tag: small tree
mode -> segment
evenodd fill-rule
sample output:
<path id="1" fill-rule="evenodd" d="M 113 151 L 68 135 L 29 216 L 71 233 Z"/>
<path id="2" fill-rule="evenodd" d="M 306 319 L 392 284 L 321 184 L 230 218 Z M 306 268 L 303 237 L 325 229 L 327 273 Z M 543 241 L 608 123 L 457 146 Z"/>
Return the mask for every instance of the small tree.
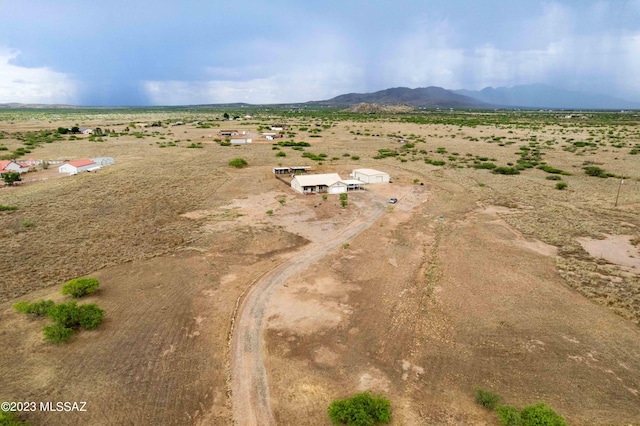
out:
<path id="1" fill-rule="evenodd" d="M 373 396 L 370 391 L 357 394 L 351 398 L 333 401 L 328 408 L 328 415 L 333 424 L 343 424 L 353 426 L 370 426 L 383 423 L 385 424 L 391 422 L 390 401 L 381 396 Z"/>
<path id="2" fill-rule="evenodd" d="M 95 278 L 80 278 L 76 279 L 73 279 L 64 284 L 62 288 L 62 295 L 70 295 L 75 298 L 79 298 L 94 292 L 98 289 L 99 285 L 99 281 Z"/>
<path id="3" fill-rule="evenodd" d="M 236 158 L 232 160 L 227 164 L 231 167 L 240 168 L 242 168 L 249 166 L 248 165 L 247 161 L 242 158 Z"/>
<path id="4" fill-rule="evenodd" d="M 21 181 L 21 178 L 20 173 L 16 172 L 4 172 L 6 173 L 2 173 L 2 178 L 6 185 L 11 186 L 13 186 L 15 182 Z"/>

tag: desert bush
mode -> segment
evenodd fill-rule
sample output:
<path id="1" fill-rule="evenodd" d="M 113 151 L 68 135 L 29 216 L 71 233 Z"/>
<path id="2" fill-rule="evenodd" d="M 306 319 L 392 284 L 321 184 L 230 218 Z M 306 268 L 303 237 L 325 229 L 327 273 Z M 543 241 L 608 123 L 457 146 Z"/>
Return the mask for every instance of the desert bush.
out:
<path id="1" fill-rule="evenodd" d="M 51 326 L 46 326 L 43 328 L 44 340 L 48 342 L 58 344 L 63 343 L 69 340 L 73 334 L 73 329 L 71 328 L 65 327 L 59 324 L 55 324 Z"/>
<path id="2" fill-rule="evenodd" d="M 105 312 L 94 304 L 90 304 L 78 306 L 74 300 L 73 302 L 64 303 L 57 305 L 51 308 L 48 313 L 49 317 L 57 324 L 67 328 L 75 329 L 80 327 L 88 329 L 94 329 L 100 324 Z"/>
<path id="3" fill-rule="evenodd" d="M 14 412 L 0 410 L 0 426 L 28 426 L 29 423 L 18 420 Z"/>
<path id="4" fill-rule="evenodd" d="M 604 170 L 599 167 L 595 166 L 589 166 L 584 168 L 586 174 L 590 176 L 598 177 L 603 178 L 607 178 L 614 175 L 612 175 L 608 173 Z"/>
<path id="5" fill-rule="evenodd" d="M 523 426 L 566 426 L 567 424 L 563 417 L 561 416 L 543 402 L 523 408 L 520 414 Z"/>
<path id="6" fill-rule="evenodd" d="M 567 188 L 568 184 L 565 182 L 560 181 L 562 182 L 557 182 L 555 187 L 559 190 L 563 190 Z"/>
<path id="7" fill-rule="evenodd" d="M 520 172 L 517 168 L 511 167 L 506 167 L 502 166 L 504 167 L 497 167 L 491 172 L 495 174 L 512 175 L 516 175 L 520 174 Z"/>
<path id="8" fill-rule="evenodd" d="M 79 326 L 85 329 L 93 329 L 97 328 L 100 324 L 104 315 L 104 311 L 94 304 L 86 304 L 78 307 L 79 311 Z"/>
<path id="9" fill-rule="evenodd" d="M 52 300 L 41 300 L 36 302 L 30 303 L 25 301 L 19 302 L 13 305 L 13 308 L 17 311 L 21 313 L 29 314 L 37 316 L 43 316 L 47 315 L 50 310 L 55 304 Z"/>
<path id="10" fill-rule="evenodd" d="M 360 158 L 360 157 L 356 155 L 357 156 L 351 156 L 351 159 L 355 160 L 359 160 Z"/>
<path id="11" fill-rule="evenodd" d="M 494 169 L 497 167 L 494 163 L 490 162 L 484 162 L 482 163 L 478 163 L 473 165 L 472 167 L 476 169 Z"/>
<path id="12" fill-rule="evenodd" d="M 19 208 L 15 206 L 1 205 L 0 206 L 0 211 L 14 211 L 18 209 Z"/>
<path id="13" fill-rule="evenodd" d="M 280 151 L 276 153 L 276 157 L 286 157 L 286 153 L 282 151 Z"/>
<path id="14" fill-rule="evenodd" d="M 480 388 L 476 388 L 476 394 L 475 399 L 478 404 L 486 408 L 493 410 L 498 404 L 501 398 L 499 394 Z"/>
<path id="15" fill-rule="evenodd" d="M 229 167 L 242 168 L 247 167 L 248 165 L 247 161 L 245 159 L 241 158 L 237 158 L 233 159 L 228 163 Z"/>
<path id="16" fill-rule="evenodd" d="M 76 278 L 78 279 L 73 279 L 64 284 L 62 288 L 62 295 L 70 295 L 75 298 L 79 298 L 94 292 L 98 289 L 99 285 L 99 281 L 95 278 Z"/>
<path id="17" fill-rule="evenodd" d="M 352 398 L 332 401 L 328 409 L 328 415 L 333 424 L 343 424 L 355 426 L 370 426 L 383 423 L 385 424 L 391 422 L 390 401 L 381 396 L 374 396 L 368 391 L 354 395 Z"/>
<path id="18" fill-rule="evenodd" d="M 514 407 L 508 406 L 500 406 L 496 408 L 496 413 L 498 414 L 500 423 L 505 426 L 522 426 L 522 422 L 519 410 Z"/>
<path id="19" fill-rule="evenodd" d="M 266 213 L 268 215 L 273 215 L 273 210 L 267 210 Z"/>
<path id="20" fill-rule="evenodd" d="M 542 165 L 538 166 L 537 168 L 546 172 L 546 173 L 555 174 L 570 175 L 570 173 L 564 171 L 547 165 Z"/>
<path id="21" fill-rule="evenodd" d="M 550 175 L 552 176 L 547 176 L 546 178 L 547 180 L 551 180 L 558 181 L 562 179 L 560 176 L 556 175 Z"/>

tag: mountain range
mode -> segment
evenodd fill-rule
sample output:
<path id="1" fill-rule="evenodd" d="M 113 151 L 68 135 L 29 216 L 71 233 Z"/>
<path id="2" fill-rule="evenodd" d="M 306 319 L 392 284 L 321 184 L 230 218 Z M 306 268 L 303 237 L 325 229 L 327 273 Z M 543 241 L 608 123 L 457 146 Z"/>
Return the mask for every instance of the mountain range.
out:
<path id="1" fill-rule="evenodd" d="M 420 108 L 462 108 L 479 109 L 502 108 L 543 109 L 611 109 L 615 110 L 626 109 L 640 109 L 640 103 L 625 100 L 605 95 L 597 95 L 574 91 L 564 90 L 541 84 L 515 86 L 510 88 L 502 87 L 496 88 L 488 87 L 479 91 L 461 90 L 448 90 L 438 87 L 430 87 L 413 89 L 402 87 L 387 89 L 371 93 L 351 93 L 338 96 L 328 100 L 311 102 L 307 104 L 331 106 L 350 106 L 361 103 L 374 103 L 383 105 L 404 104 Z"/>

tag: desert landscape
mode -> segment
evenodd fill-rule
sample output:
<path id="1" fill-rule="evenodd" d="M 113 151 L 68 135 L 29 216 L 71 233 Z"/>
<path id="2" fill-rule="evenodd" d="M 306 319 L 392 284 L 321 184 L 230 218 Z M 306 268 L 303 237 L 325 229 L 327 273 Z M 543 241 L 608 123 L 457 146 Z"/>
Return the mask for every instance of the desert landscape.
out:
<path id="1" fill-rule="evenodd" d="M 5 278 L 0 286 L 0 401 L 85 401 L 86 412 L 23 412 L 17 418 L 35 425 L 115 424 L 218 425 L 330 425 L 327 409 L 333 400 L 368 390 L 390 399 L 393 425 L 498 425 L 498 416 L 475 402 L 477 387 L 500 393 L 503 402 L 518 408 L 544 401 L 573 425 L 640 425 L 640 119 L 637 112 L 382 110 L 369 106 L 361 109 L 273 107 L 0 110 L 0 156 L 41 161 L 15 185 L 0 188 L 0 271 Z M 43 341 L 43 320 L 18 313 L 12 306 L 21 301 L 66 300 L 59 290 L 64 283 L 79 276 L 99 279 L 100 289 L 81 301 L 99 304 L 106 314 L 100 327 L 75 334 L 68 343 L 57 345 Z M 337 195 L 301 195 L 272 173 L 274 167 L 309 166 L 309 173 L 337 173 L 346 178 L 356 168 L 371 168 L 389 173 L 393 183 L 365 185 L 365 191 L 350 191 L 344 206 Z M 63 161 L 112 157 L 115 164 L 72 175 L 57 172 Z M 230 129 L 253 141 L 235 145 L 220 131 Z M 75 126 L 102 130 L 89 135 L 58 132 Z M 228 166 L 237 157 L 246 160 L 247 167 Z M 273 141 L 262 136 L 275 131 Z"/>

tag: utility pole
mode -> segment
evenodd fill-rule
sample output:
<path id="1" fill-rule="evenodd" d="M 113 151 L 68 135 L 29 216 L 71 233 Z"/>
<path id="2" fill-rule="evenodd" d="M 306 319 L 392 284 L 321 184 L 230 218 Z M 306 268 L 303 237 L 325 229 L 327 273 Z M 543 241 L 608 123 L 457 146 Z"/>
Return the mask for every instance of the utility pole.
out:
<path id="1" fill-rule="evenodd" d="M 616 197 L 615 202 L 614 208 L 615 207 L 617 207 L 618 203 L 618 201 L 622 185 L 624 184 L 624 174 L 621 178 L 619 186 Z"/>

